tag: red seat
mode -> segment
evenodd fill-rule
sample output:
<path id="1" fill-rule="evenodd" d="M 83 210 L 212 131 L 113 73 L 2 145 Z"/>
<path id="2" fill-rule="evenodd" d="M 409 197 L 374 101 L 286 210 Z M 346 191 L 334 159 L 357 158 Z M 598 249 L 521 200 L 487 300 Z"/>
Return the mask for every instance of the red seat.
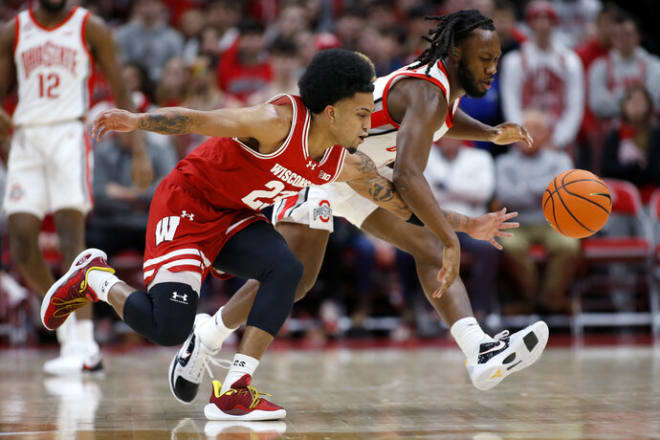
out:
<path id="1" fill-rule="evenodd" d="M 633 184 L 620 180 L 606 179 L 612 198 L 612 211 L 607 224 L 599 234 L 582 240 L 583 270 L 587 273 L 575 285 L 572 291 L 574 313 L 573 326 L 574 333 L 581 335 L 585 326 L 638 325 L 651 325 L 656 332 L 655 311 L 657 304 L 650 274 L 650 264 L 654 246 L 648 220 L 643 210 L 639 192 Z M 618 311 L 602 313 L 603 302 L 601 292 L 612 292 L 614 289 L 632 295 L 631 300 L 642 290 L 648 291 L 649 312 L 634 311 L 623 313 Z M 596 291 L 596 298 L 587 299 L 586 293 Z M 626 267 L 618 272 L 611 268 L 614 263 L 619 268 Z M 593 271 L 597 266 L 605 267 L 604 271 Z"/>

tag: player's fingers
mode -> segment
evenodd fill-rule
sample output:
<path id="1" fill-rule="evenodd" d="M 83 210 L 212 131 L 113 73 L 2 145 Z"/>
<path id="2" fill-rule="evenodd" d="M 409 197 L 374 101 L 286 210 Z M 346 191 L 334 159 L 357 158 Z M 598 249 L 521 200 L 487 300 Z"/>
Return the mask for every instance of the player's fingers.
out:
<path id="1" fill-rule="evenodd" d="M 501 250 L 503 249 L 502 245 L 495 240 L 494 239 L 490 239 L 489 242 L 492 246 L 499 250 Z"/>
<path id="2" fill-rule="evenodd" d="M 498 232 L 495 233 L 495 236 L 500 237 L 506 238 L 510 238 L 514 236 L 515 235 L 511 233 L 498 231 Z"/>
<path id="3" fill-rule="evenodd" d="M 518 212 L 513 211 L 515 212 L 510 212 L 505 215 L 504 216 L 504 221 L 509 220 L 518 216 Z"/>
<path id="4" fill-rule="evenodd" d="M 517 228 L 520 226 L 518 222 L 508 222 L 500 224 L 499 229 L 510 229 Z"/>

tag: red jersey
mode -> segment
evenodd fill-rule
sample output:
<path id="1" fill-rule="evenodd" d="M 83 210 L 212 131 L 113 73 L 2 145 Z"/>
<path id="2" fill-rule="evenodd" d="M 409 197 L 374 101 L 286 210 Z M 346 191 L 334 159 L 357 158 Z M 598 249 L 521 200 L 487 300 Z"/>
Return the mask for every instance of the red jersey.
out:
<path id="1" fill-rule="evenodd" d="M 346 151 L 342 146 L 336 145 L 328 149 L 318 162 L 309 156 L 308 147 L 308 139 L 311 116 L 299 97 L 288 95 L 279 95 L 268 101 L 275 105 L 293 105 L 292 125 L 286 140 L 277 150 L 269 154 L 262 154 L 249 147 L 236 138 L 212 138 L 202 144 L 179 162 L 174 172 L 180 174 L 187 184 L 201 194 L 207 203 L 219 209 L 247 209 L 258 211 L 282 199 L 295 195 L 304 187 L 329 183 L 335 180 L 341 171 Z"/>
<path id="2" fill-rule="evenodd" d="M 268 220 L 259 211 L 281 199 L 295 195 L 303 188 L 310 185 L 320 185 L 334 181 L 341 171 L 346 150 L 338 145 L 328 149 L 318 162 L 308 156 L 308 133 L 312 117 L 298 96 L 280 95 L 270 100 L 272 104 L 293 106 L 292 124 L 287 138 L 277 150 L 269 154 L 261 154 L 233 138 L 211 138 L 185 157 L 157 188 L 151 203 L 147 228 L 143 270 L 145 282 L 148 286 L 161 268 L 174 272 L 187 271 L 197 272 L 204 278 L 227 240 L 254 222 Z"/>

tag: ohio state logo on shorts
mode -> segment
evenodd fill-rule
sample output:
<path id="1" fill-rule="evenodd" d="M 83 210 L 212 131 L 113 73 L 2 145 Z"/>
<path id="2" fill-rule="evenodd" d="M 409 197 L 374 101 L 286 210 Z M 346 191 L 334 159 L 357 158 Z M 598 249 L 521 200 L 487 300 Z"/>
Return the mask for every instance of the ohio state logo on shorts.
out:
<path id="1" fill-rule="evenodd" d="M 319 207 L 313 209 L 313 220 L 319 220 L 325 223 L 329 222 L 332 218 L 332 210 L 330 204 L 328 200 L 322 200 L 318 203 Z"/>

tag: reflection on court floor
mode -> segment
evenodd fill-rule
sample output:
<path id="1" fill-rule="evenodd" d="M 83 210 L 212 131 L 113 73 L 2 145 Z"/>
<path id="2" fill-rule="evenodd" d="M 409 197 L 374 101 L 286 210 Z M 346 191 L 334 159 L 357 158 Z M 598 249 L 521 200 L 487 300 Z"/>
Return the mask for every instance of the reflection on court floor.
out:
<path id="1" fill-rule="evenodd" d="M 254 379 L 259 390 L 273 394 L 272 400 L 288 409 L 285 421 L 261 422 L 209 422 L 204 418 L 203 408 L 210 395 L 210 379 L 205 381 L 204 388 L 192 405 L 181 405 L 170 394 L 167 379 L 168 364 L 174 349 L 141 348 L 125 353 L 106 352 L 106 373 L 100 376 L 48 377 L 41 372 L 41 366 L 53 353 L 34 350 L 0 350 L 0 438 L 39 439 L 95 438 L 168 439 L 208 438 L 229 439 L 346 439 L 569 440 L 660 439 L 660 346 L 572 348 L 550 348 L 535 366 L 508 378 L 491 392 L 480 392 L 472 387 L 463 366 L 461 353 L 454 348 L 299 351 L 272 351 L 264 358 Z M 216 372 L 221 380 L 225 370 Z"/>

